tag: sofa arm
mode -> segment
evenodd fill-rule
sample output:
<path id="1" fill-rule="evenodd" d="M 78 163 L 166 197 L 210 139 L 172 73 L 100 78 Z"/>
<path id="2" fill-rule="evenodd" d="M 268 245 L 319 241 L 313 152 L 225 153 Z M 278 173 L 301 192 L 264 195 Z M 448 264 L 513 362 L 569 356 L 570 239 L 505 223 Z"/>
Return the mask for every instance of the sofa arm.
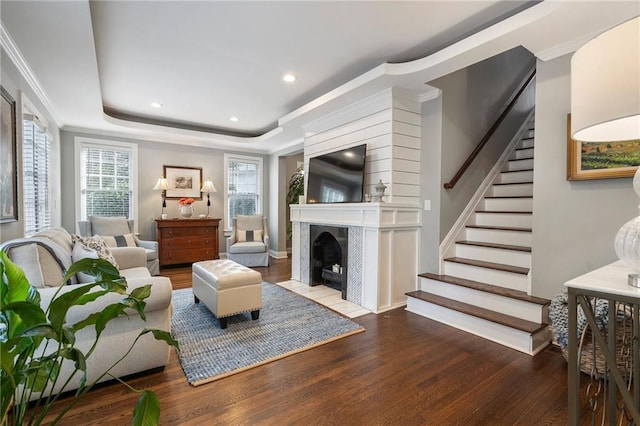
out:
<path id="1" fill-rule="evenodd" d="M 267 253 L 269 250 L 269 236 L 267 235 L 265 235 L 263 239 L 263 241 L 266 247 Z"/>
<path id="2" fill-rule="evenodd" d="M 113 247 L 109 248 L 118 264 L 119 269 L 123 270 L 138 267 L 146 267 L 146 254 L 144 248 L 138 247 Z"/>
<path id="3" fill-rule="evenodd" d="M 157 241 L 151 241 L 141 240 L 136 237 L 134 237 L 137 246 L 145 249 L 149 249 L 157 252 L 158 250 L 158 245 Z"/>
<path id="4" fill-rule="evenodd" d="M 172 285 L 169 277 L 154 277 L 134 278 L 127 280 L 127 293 L 131 293 L 135 289 L 151 283 L 151 295 L 145 300 L 146 304 L 144 310 L 147 313 L 168 308 L 171 304 Z M 70 309 L 67 315 L 67 324 L 74 324 L 84 319 L 89 314 L 101 311 L 107 306 L 121 300 L 126 296 L 115 293 L 110 293 L 101 297 L 96 300 L 81 306 L 76 306 Z M 66 285 L 61 288 L 56 287 L 38 288 L 41 298 L 41 306 L 45 311 L 50 304 L 56 292 L 60 290 L 58 297 L 62 294 L 73 290 L 85 284 Z M 127 308 L 128 315 L 137 315 L 136 311 Z M 102 289 L 97 286 L 91 291 L 98 291 Z"/>
<path id="5" fill-rule="evenodd" d="M 226 239 L 226 250 L 229 254 L 231 245 L 235 244 L 236 242 L 236 238 L 234 233 L 233 235 L 232 235 Z"/>

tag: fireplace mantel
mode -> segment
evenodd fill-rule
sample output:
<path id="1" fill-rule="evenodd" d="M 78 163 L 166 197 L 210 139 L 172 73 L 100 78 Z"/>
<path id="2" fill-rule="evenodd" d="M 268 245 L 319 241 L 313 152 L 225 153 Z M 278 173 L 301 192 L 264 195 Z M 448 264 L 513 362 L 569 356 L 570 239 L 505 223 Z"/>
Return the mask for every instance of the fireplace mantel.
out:
<path id="1" fill-rule="evenodd" d="M 380 203 L 347 203 L 343 204 L 313 204 L 291 205 L 291 219 L 293 227 L 292 250 L 292 279 L 309 284 L 309 224 L 343 226 L 349 228 L 350 241 L 349 246 L 349 265 L 359 265 L 358 269 L 350 267 L 349 286 L 358 287 L 349 300 L 377 313 L 406 305 L 406 292 L 417 290 L 418 283 L 418 266 L 419 236 L 421 213 L 419 206 L 412 204 Z"/>

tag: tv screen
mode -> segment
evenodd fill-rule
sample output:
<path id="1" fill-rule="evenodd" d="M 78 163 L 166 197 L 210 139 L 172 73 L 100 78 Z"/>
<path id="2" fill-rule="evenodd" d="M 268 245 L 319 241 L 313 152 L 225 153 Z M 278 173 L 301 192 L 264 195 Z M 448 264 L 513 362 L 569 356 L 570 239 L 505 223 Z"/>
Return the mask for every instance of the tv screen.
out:
<path id="1" fill-rule="evenodd" d="M 364 170 L 366 151 L 366 145 L 365 144 L 310 158 L 307 179 L 307 203 L 345 203 L 362 202 L 363 192 Z"/>

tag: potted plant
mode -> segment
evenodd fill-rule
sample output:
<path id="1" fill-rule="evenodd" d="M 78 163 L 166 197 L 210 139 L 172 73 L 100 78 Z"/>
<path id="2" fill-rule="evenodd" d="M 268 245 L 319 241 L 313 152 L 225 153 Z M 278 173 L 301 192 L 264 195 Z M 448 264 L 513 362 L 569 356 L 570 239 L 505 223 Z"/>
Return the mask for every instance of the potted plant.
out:
<path id="1" fill-rule="evenodd" d="M 10 260 L 4 251 L 0 251 L 0 379 L 1 425 L 41 424 L 60 394 L 53 394 L 53 386 L 57 383 L 59 370 L 62 362 L 74 362 L 74 374 L 80 374 L 82 379 L 73 399 L 64 407 L 52 424 L 58 423 L 71 407 L 117 364 L 124 358 L 126 354 L 92 383 L 86 383 L 86 360 L 91 356 L 99 338 L 109 321 L 121 315 L 126 315 L 125 309 L 135 309 L 144 321 L 145 300 L 151 294 L 150 285 L 134 289 L 128 294 L 126 281 L 112 264 L 102 259 L 84 259 L 73 264 L 65 273 L 64 282 L 80 271 L 95 277 L 95 283 L 80 285 L 70 291 L 62 292 L 63 285 L 57 292 L 46 310 L 41 309 L 39 292 L 30 285 L 22 270 Z M 158 424 L 160 408 L 158 399 L 151 390 L 137 391 L 119 378 L 112 376 L 140 395 L 133 414 L 133 425 Z M 87 304 L 111 293 L 121 294 L 123 298 L 118 302 L 106 306 L 102 311 L 87 315 L 84 319 L 74 324 L 68 324 L 66 319 L 68 311 L 73 307 Z M 75 346 L 75 333 L 86 327 L 95 327 L 96 338 L 90 350 L 84 353 Z M 143 329 L 130 349 L 141 336 L 150 333 L 157 339 L 177 347 L 177 343 L 168 332 L 154 329 Z M 29 403 L 34 393 L 41 393 L 33 403 Z"/>
<path id="2" fill-rule="evenodd" d="M 299 204 L 299 197 L 304 194 L 304 173 L 303 166 L 299 166 L 296 171 L 290 178 L 288 185 L 288 190 L 286 200 L 287 204 L 287 208 L 292 204 Z M 290 239 L 292 234 L 292 228 L 290 222 L 287 227 L 287 238 Z"/>

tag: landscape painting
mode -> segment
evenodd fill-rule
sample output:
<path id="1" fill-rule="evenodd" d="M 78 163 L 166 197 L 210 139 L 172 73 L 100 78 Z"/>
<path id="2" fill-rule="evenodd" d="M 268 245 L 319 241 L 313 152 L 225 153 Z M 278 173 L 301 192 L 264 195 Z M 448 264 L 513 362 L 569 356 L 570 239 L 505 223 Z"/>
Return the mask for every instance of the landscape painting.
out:
<path id="1" fill-rule="evenodd" d="M 571 126 L 570 115 L 568 115 L 567 124 L 568 132 L 567 180 L 603 179 L 612 178 L 632 177 L 640 164 L 640 140 L 597 142 L 584 142 L 574 140 L 571 136 Z"/>

